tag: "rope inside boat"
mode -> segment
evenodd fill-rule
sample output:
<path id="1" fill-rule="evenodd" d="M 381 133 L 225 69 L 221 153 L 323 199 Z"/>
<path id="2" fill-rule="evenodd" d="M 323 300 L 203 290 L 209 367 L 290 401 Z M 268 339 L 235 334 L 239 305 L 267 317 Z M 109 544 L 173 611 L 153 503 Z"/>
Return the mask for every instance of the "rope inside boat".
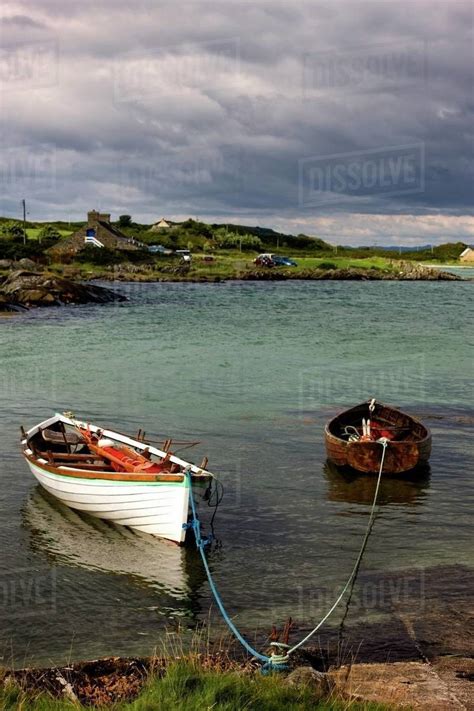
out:
<path id="1" fill-rule="evenodd" d="M 381 459 L 373 501 L 365 534 L 359 553 L 350 575 L 341 592 L 329 610 L 313 629 L 299 642 L 292 647 L 274 641 L 271 645 L 285 653 L 278 654 L 273 653 L 269 656 L 257 652 L 243 637 L 227 613 L 212 576 L 207 560 L 204 549 L 209 540 L 201 537 L 200 522 L 197 516 L 192 487 L 192 479 L 190 469 L 184 471 L 188 479 L 190 491 L 190 499 L 192 514 L 192 521 L 190 525 L 193 529 L 196 541 L 203 563 L 208 581 L 215 600 L 226 623 L 237 639 L 250 654 L 264 663 L 262 673 L 285 670 L 291 654 L 308 642 L 321 627 L 334 611 L 341 601 L 353 582 L 358 572 L 373 526 L 375 519 L 376 508 L 382 475 L 386 451 L 389 440 L 381 438 L 378 442 L 383 446 Z"/>

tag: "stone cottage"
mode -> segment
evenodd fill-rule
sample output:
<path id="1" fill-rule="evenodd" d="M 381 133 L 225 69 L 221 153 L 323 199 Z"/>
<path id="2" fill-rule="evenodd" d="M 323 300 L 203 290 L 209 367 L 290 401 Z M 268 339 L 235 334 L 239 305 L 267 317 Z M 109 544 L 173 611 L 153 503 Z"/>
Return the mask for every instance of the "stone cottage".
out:
<path id="1" fill-rule="evenodd" d="M 61 240 L 47 251 L 52 257 L 73 256 L 89 245 L 99 248 L 105 247 L 109 249 L 118 250 L 136 250 L 142 247 L 141 243 L 125 235 L 112 225 L 110 219 L 110 214 L 100 212 L 93 210 L 87 213 L 87 223 L 67 238 Z"/>

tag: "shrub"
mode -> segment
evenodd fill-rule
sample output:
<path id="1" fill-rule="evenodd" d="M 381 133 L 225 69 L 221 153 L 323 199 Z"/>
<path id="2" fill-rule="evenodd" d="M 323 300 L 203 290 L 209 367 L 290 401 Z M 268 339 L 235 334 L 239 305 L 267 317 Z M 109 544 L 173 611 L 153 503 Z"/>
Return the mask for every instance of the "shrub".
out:
<path id="1" fill-rule="evenodd" d="M 38 241 L 43 244 L 43 247 L 46 248 L 43 243 L 48 241 L 48 246 L 52 246 L 61 236 L 58 230 L 51 225 L 47 224 L 43 226 L 38 234 Z"/>
<path id="2" fill-rule="evenodd" d="M 206 224 L 192 219 L 188 219 L 179 226 L 185 232 L 208 239 L 212 239 L 213 235 L 211 228 Z"/>
<path id="3" fill-rule="evenodd" d="M 240 234 L 233 232 L 228 232 L 224 230 L 218 230 L 216 233 L 216 240 L 219 247 L 226 249 L 240 249 L 248 251 L 253 250 L 259 251 L 262 247 L 262 243 L 260 239 L 250 234 Z"/>
<path id="4" fill-rule="evenodd" d="M 26 234 L 24 229 L 21 223 L 12 220 L 6 222 L 2 224 L 1 229 L 1 233 L 2 237 L 15 240 L 22 241 L 26 239 Z"/>
<path id="5" fill-rule="evenodd" d="M 23 240 L 23 237 L 19 236 L 10 237 L 1 235 L 0 240 L 0 259 L 10 259 L 16 261 L 23 258 L 28 258 L 32 259 L 40 257 L 40 258 L 44 258 L 44 252 L 47 247 L 51 246 L 47 241 L 41 245 L 37 240 Z"/>
<path id="6" fill-rule="evenodd" d="M 319 269 L 329 270 L 333 270 L 337 268 L 337 266 L 335 263 L 331 262 L 321 262 L 318 266 Z"/>
<path id="7" fill-rule="evenodd" d="M 146 249 L 140 249 L 132 251 L 121 252 L 121 261 L 127 260 L 133 263 L 154 262 L 154 255 L 152 256 L 150 252 Z"/>
<path id="8" fill-rule="evenodd" d="M 76 255 L 76 260 L 80 263 L 88 263 L 100 266 L 112 265 L 123 261 L 123 253 L 116 250 L 112 250 L 106 247 L 97 247 L 93 245 L 87 245 Z"/>
<path id="9" fill-rule="evenodd" d="M 131 227 L 132 223 L 132 219 L 130 215 L 124 214 L 126 215 L 120 215 L 119 217 L 118 224 L 119 228 Z"/>

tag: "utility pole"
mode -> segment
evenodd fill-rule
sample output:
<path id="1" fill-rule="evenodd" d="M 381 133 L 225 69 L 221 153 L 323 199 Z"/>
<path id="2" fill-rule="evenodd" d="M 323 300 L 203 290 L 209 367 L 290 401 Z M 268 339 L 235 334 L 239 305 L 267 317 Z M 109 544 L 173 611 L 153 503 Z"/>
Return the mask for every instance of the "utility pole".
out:
<path id="1" fill-rule="evenodd" d="M 23 243 L 26 244 L 26 200 L 22 199 L 23 219 L 23 226 L 24 232 L 23 239 Z"/>

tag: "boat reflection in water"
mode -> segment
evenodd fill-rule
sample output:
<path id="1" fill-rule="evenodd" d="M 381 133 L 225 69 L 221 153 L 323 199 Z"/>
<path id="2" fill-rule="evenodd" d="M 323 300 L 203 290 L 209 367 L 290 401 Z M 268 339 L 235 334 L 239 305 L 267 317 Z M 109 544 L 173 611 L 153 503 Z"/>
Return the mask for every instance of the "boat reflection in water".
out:
<path id="1" fill-rule="evenodd" d="M 338 467 L 328 460 L 324 466 L 324 472 L 328 485 L 328 500 L 365 505 L 369 505 L 373 503 L 376 481 L 373 475 L 360 473 L 348 468 Z M 392 475 L 382 478 L 378 498 L 378 505 L 401 504 L 416 506 L 421 504 L 429 488 L 430 474 L 430 468 L 427 464 L 409 476 L 405 473 L 398 478 Z"/>
<path id="2" fill-rule="evenodd" d="M 56 563 L 92 570 L 129 576 L 157 592 L 159 600 L 173 604 L 171 598 L 176 601 L 175 614 L 189 615 L 195 612 L 197 593 L 204 581 L 204 574 L 198 560 L 198 554 L 194 547 L 182 548 L 172 542 L 102 520 L 71 509 L 39 487 L 31 493 L 23 511 L 24 523 L 30 531 L 30 544 L 34 551 L 53 557 Z"/>

